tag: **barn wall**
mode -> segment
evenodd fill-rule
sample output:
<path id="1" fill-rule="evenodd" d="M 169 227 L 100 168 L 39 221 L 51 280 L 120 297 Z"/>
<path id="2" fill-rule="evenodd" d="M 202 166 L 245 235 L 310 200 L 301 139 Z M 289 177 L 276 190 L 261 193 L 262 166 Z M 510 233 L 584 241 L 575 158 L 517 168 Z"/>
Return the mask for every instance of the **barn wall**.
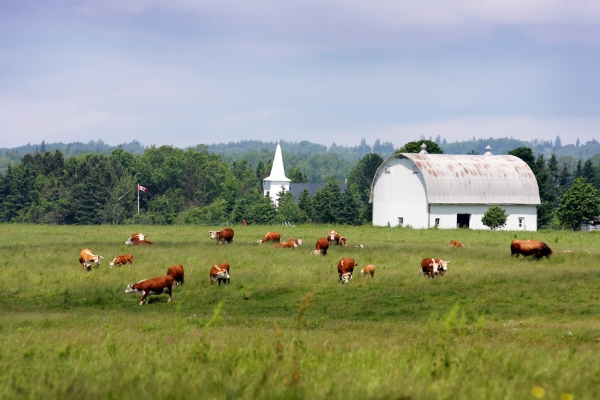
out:
<path id="1" fill-rule="evenodd" d="M 457 218 L 457 214 L 471 214 L 470 223 L 470 229 L 490 229 L 482 224 L 481 220 L 486 211 L 492 206 L 490 205 L 431 205 L 430 210 L 431 228 L 435 225 L 435 218 L 440 218 L 438 228 L 443 229 L 452 229 L 456 228 Z M 505 210 L 508 216 L 506 226 L 501 230 L 516 230 L 537 231 L 537 207 L 526 205 L 499 205 Z M 519 217 L 523 218 L 523 227 L 519 227 Z"/>
<path id="2" fill-rule="evenodd" d="M 375 178 L 376 182 L 373 188 L 372 196 L 373 200 L 373 224 L 377 226 L 397 226 L 399 222 L 398 218 L 403 217 L 403 226 L 410 225 L 415 228 L 428 228 L 427 200 L 422 174 L 413 172 L 414 163 L 407 158 L 389 160 L 384 168 L 380 168 Z M 389 173 L 385 172 L 389 167 Z"/>

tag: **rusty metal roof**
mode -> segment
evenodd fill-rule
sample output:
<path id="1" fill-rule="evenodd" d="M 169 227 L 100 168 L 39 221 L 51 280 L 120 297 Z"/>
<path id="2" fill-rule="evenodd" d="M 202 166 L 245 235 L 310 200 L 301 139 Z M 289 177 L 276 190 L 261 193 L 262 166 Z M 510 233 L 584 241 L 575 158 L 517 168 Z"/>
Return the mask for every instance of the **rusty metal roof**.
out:
<path id="1" fill-rule="evenodd" d="M 524 161 L 517 157 L 509 155 L 490 156 L 400 153 L 390 156 L 379 168 L 381 169 L 391 158 L 408 158 L 417 166 L 425 182 L 428 204 L 518 204 L 539 205 L 540 201 L 537 181 L 531 169 Z"/>

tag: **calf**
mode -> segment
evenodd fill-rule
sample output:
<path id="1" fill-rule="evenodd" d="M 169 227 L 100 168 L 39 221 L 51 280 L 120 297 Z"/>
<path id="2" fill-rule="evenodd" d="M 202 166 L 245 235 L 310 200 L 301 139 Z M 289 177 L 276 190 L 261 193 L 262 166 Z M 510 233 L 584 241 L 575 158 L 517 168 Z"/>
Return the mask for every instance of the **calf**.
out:
<path id="1" fill-rule="evenodd" d="M 360 270 L 361 275 L 366 275 L 370 274 L 373 279 L 375 271 L 375 266 L 373 265 L 367 265 L 367 266 Z"/>
<path id="2" fill-rule="evenodd" d="M 340 236 L 337 231 L 333 230 L 330 230 L 328 234 L 328 240 L 330 244 L 340 245 Z"/>
<path id="3" fill-rule="evenodd" d="M 103 257 L 98 255 L 94 255 L 90 249 L 86 248 L 82 250 L 81 250 L 80 254 L 79 259 L 80 264 L 88 271 L 90 270 L 92 262 L 98 265 L 99 265 Z"/>
<path id="4" fill-rule="evenodd" d="M 464 248 L 464 245 L 460 242 L 453 240 L 451 240 L 450 245 L 452 247 L 460 247 Z"/>
<path id="5" fill-rule="evenodd" d="M 312 254 L 317 255 L 322 254 L 320 255 L 326 256 L 329 245 L 329 242 L 327 238 L 320 238 L 316 243 L 316 248 L 312 253 Z"/>
<path id="6" fill-rule="evenodd" d="M 167 275 L 172 276 L 177 286 L 185 284 L 184 283 L 184 270 L 183 266 L 181 264 L 173 266 L 172 266 L 168 268 Z"/>
<path id="7" fill-rule="evenodd" d="M 268 232 L 263 239 L 258 241 L 258 243 L 264 243 L 268 241 L 271 241 L 275 243 L 280 243 L 280 239 L 281 237 L 279 233 L 277 232 Z"/>
<path id="8" fill-rule="evenodd" d="M 430 258 L 426 258 L 422 260 L 421 265 L 423 274 L 427 276 L 432 279 L 437 275 L 439 276 L 443 276 L 447 270 L 448 264 L 449 266 L 450 261 L 445 261 L 440 259 Z"/>
<path id="9" fill-rule="evenodd" d="M 118 256 L 109 263 L 110 267 L 111 268 L 116 265 L 120 266 L 126 264 L 130 264 L 132 267 L 133 263 L 133 255 L 131 254 L 126 254 L 124 255 Z"/>
<path id="10" fill-rule="evenodd" d="M 339 238 L 339 245 L 341 245 L 345 247 L 347 246 L 347 238 L 344 236 L 343 236 Z"/>
<path id="11" fill-rule="evenodd" d="M 135 284 L 129 284 L 124 293 L 138 293 L 141 298 L 139 305 L 142 306 L 145 299 L 147 305 L 149 301 L 147 296 L 151 295 L 159 295 L 166 292 L 169 296 L 168 302 L 172 302 L 172 288 L 174 281 L 173 277 L 169 275 L 165 276 L 140 281 Z"/>
<path id="12" fill-rule="evenodd" d="M 233 229 L 229 228 L 225 228 L 220 231 L 209 231 L 211 235 L 211 239 L 216 239 L 217 246 L 218 245 L 224 243 L 226 243 L 231 244 L 233 240 L 234 234 L 234 233 Z"/>
<path id="13" fill-rule="evenodd" d="M 289 239 L 288 240 L 288 241 L 292 241 L 298 246 L 302 245 L 303 243 L 303 239 L 291 238 Z"/>
<path id="14" fill-rule="evenodd" d="M 355 265 L 354 259 L 350 258 L 342 258 L 338 263 L 338 267 L 339 283 L 343 284 L 348 283 L 352 279 L 352 275 Z"/>
<path id="15" fill-rule="evenodd" d="M 219 264 L 213 265 L 210 271 L 210 275 L 211 285 L 217 282 L 220 286 L 221 282 L 226 283 L 230 283 L 230 274 L 229 276 L 230 266 L 226 263 Z"/>
<path id="16" fill-rule="evenodd" d="M 292 240 L 288 240 L 288 241 L 282 243 L 278 243 L 274 244 L 274 247 L 281 248 L 293 248 L 297 247 L 297 243 Z"/>
<path id="17" fill-rule="evenodd" d="M 135 233 L 124 243 L 127 245 L 131 245 L 131 244 L 136 245 L 140 245 L 144 244 L 151 245 L 155 244 L 153 242 L 146 239 L 146 235 L 145 235 L 141 233 Z"/>

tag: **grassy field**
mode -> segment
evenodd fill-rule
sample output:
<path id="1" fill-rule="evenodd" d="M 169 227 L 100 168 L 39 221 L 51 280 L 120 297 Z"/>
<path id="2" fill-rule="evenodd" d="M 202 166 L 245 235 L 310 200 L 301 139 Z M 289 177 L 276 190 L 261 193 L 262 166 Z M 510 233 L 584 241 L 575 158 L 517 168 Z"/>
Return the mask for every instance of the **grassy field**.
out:
<path id="1" fill-rule="evenodd" d="M 599 234 L 555 231 L 529 233 L 456 230 L 422 230 L 363 227 L 336 227 L 349 241 L 349 247 L 333 246 L 326 257 L 310 255 L 317 238 L 325 236 L 330 226 L 236 226 L 234 244 L 217 246 L 208 236 L 209 227 L 54 226 L 0 225 L 0 398 L 114 399 L 165 398 L 181 399 L 288 398 L 375 399 L 600 399 L 600 304 Z M 163 296 L 152 296 L 149 305 L 138 306 L 139 296 L 124 293 L 127 284 L 165 274 L 169 265 L 184 264 L 186 284 L 174 290 L 172 304 Z M 509 243 L 515 238 L 543 240 L 555 251 L 551 258 L 539 261 L 510 257 Z M 375 278 L 361 277 L 357 270 L 350 285 L 338 285 L 337 262 L 342 257 L 354 257 L 359 266 L 376 264 Z M 255 243 L 269 230 L 281 231 L 283 237 L 305 238 L 305 244 L 293 251 Z M 426 256 L 452 260 L 445 277 L 429 280 L 420 273 L 420 260 Z M 226 261 L 231 265 L 231 285 L 210 285 L 208 273 L 211 265 Z M 86 246 L 104 257 L 102 265 L 87 272 L 77 262 L 79 251 Z M 136 231 L 146 233 L 155 246 L 126 247 L 124 241 Z M 108 263 L 115 256 L 133 252 L 135 265 L 109 269 Z M 465 242 L 466 249 L 449 248 L 451 238 Z"/>

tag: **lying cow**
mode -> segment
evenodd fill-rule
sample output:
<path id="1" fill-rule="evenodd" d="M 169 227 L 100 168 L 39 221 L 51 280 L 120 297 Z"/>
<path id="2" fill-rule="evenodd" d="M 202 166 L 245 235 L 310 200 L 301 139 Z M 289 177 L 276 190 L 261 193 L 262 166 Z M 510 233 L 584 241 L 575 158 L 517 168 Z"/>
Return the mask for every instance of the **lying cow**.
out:
<path id="1" fill-rule="evenodd" d="M 233 240 L 234 234 L 234 233 L 233 229 L 229 228 L 225 228 L 220 231 L 209 231 L 211 236 L 211 239 L 215 239 L 217 244 L 218 245 L 224 243 L 226 243 L 231 244 Z"/>
<path id="2" fill-rule="evenodd" d="M 286 241 L 292 241 L 297 245 L 295 246 L 299 246 L 303 244 L 303 239 L 291 238 Z"/>
<path id="3" fill-rule="evenodd" d="M 534 258 L 539 259 L 543 257 L 549 258 L 553 251 L 544 243 L 540 241 L 534 240 L 513 240 L 511 244 L 511 256 L 516 255 L 517 259 L 521 255 L 526 257 L 532 254 Z"/>
<path id="4" fill-rule="evenodd" d="M 375 266 L 373 265 L 367 265 L 367 266 L 360 270 L 361 275 L 368 275 L 370 274 L 373 279 L 375 271 Z"/>
<path id="5" fill-rule="evenodd" d="M 277 243 L 273 245 L 274 247 L 281 248 L 294 248 L 298 246 L 293 240 L 288 240 L 288 241 L 281 243 Z"/>
<path id="6" fill-rule="evenodd" d="M 213 265 L 210 271 L 210 275 L 211 285 L 217 282 L 220 286 L 221 282 L 226 283 L 230 283 L 230 274 L 229 276 L 230 267 L 228 263 L 223 263 L 219 264 Z"/>
<path id="7" fill-rule="evenodd" d="M 179 265 L 172 266 L 168 268 L 167 275 L 172 276 L 174 280 L 176 284 L 177 285 L 183 285 L 184 283 L 184 271 L 183 267 L 180 263 Z"/>
<path id="8" fill-rule="evenodd" d="M 423 274 L 427 276 L 432 279 L 436 276 L 442 276 L 446 273 L 448 265 L 449 265 L 450 261 L 445 261 L 440 259 L 430 258 L 426 258 L 422 260 L 421 265 Z"/>
<path id="9" fill-rule="evenodd" d="M 316 248 L 312 253 L 312 254 L 317 255 L 321 255 L 326 256 L 329 245 L 329 242 L 327 238 L 320 238 L 316 243 Z"/>
<path id="10" fill-rule="evenodd" d="M 132 245 L 130 244 L 137 245 L 141 245 L 143 244 L 152 245 L 155 243 L 153 242 L 148 240 L 147 241 L 146 236 L 148 236 L 141 233 L 135 233 L 124 243 L 127 245 Z"/>
<path id="11" fill-rule="evenodd" d="M 91 264 L 96 263 L 94 264 L 100 265 L 100 263 L 103 258 L 103 257 L 98 255 L 94 255 L 90 249 L 86 248 L 82 250 L 81 250 L 80 254 L 79 259 L 80 264 L 87 270 L 89 271 L 91 267 Z"/>
<path id="12" fill-rule="evenodd" d="M 149 301 L 147 296 L 151 295 L 159 295 L 166 292 L 169 296 L 168 302 L 172 302 L 172 288 L 174 281 L 173 277 L 169 275 L 165 276 L 140 281 L 135 284 L 129 284 L 124 293 L 138 293 L 141 298 L 139 305 L 142 306 L 145 299 L 147 305 Z"/>
<path id="13" fill-rule="evenodd" d="M 277 232 L 268 232 L 263 239 L 258 241 L 258 243 L 262 243 L 260 244 L 270 241 L 276 243 L 280 243 L 281 235 Z"/>
<path id="14" fill-rule="evenodd" d="M 460 247 L 464 248 L 464 245 L 460 242 L 453 240 L 451 240 L 450 245 L 452 247 Z"/>
<path id="15" fill-rule="evenodd" d="M 339 283 L 343 284 L 348 283 L 352 278 L 353 271 L 355 266 L 356 266 L 353 258 L 342 258 L 338 263 L 338 267 Z"/>
<path id="16" fill-rule="evenodd" d="M 133 255 L 131 254 L 126 254 L 124 255 L 118 256 L 109 263 L 111 269 L 115 265 L 119 266 L 127 264 L 133 265 Z"/>

